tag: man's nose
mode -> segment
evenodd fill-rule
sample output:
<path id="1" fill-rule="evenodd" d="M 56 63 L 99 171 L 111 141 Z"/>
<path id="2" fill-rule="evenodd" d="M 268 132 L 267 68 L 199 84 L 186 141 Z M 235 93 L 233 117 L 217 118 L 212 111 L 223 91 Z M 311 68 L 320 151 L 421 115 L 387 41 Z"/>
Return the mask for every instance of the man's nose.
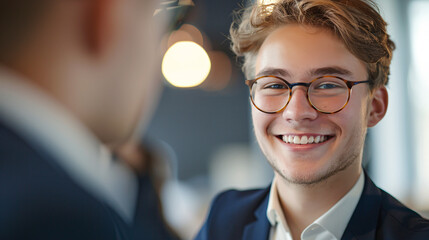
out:
<path id="1" fill-rule="evenodd" d="M 307 88 L 303 86 L 295 86 L 291 91 L 291 98 L 288 104 L 282 114 L 283 118 L 287 121 L 295 122 L 299 122 L 307 120 L 312 120 L 316 119 L 318 115 L 318 111 L 313 108 L 310 104 L 307 97 Z"/>

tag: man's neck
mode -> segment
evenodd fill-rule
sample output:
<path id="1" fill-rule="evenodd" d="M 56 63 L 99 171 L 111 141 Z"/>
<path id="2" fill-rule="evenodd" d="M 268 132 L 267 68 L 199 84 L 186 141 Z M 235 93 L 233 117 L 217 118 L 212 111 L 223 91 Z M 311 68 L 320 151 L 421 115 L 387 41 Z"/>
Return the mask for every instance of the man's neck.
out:
<path id="1" fill-rule="evenodd" d="M 340 172 L 330 177 L 326 180 L 310 185 L 295 184 L 288 182 L 276 173 L 275 180 L 277 183 L 277 189 L 280 203 L 289 228 L 294 239 L 299 239 L 302 232 L 305 228 L 326 212 L 350 191 L 359 178 L 362 170 L 361 167 L 350 166 L 345 170 Z"/>

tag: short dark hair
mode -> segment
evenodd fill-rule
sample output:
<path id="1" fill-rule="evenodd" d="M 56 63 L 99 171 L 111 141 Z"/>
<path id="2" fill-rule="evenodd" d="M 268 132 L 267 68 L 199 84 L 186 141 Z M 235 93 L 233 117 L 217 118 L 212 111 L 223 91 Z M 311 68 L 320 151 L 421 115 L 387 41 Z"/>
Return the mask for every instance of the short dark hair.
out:
<path id="1" fill-rule="evenodd" d="M 0 0 L 0 60 L 3 61 L 16 51 L 27 39 L 35 25 L 46 10 L 49 5 L 50 0 Z"/>

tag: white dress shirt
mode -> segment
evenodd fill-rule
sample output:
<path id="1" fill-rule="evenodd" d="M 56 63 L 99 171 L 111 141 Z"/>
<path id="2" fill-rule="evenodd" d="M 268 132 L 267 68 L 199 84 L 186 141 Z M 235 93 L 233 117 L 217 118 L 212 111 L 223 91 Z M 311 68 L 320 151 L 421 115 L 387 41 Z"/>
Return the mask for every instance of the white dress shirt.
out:
<path id="1" fill-rule="evenodd" d="M 120 162 L 112 160 L 110 152 L 88 129 L 71 114 L 53 99 L 28 81 L 7 69 L 0 66 L 0 117 L 8 126 L 12 128 L 28 141 L 52 155 L 55 160 L 75 182 L 99 200 L 108 204 L 127 222 L 131 222 L 134 216 L 138 187 L 137 179 L 130 169 Z"/>
<path id="2" fill-rule="evenodd" d="M 342 198 L 331 208 L 311 224 L 305 228 L 301 235 L 301 240 L 340 240 L 353 213 L 357 205 L 363 190 L 364 184 L 364 177 L 362 172 L 358 180 L 349 192 Z M 269 240 L 292 240 L 292 236 L 281 207 L 277 190 L 276 177 L 273 181 L 270 191 L 269 201 L 267 211 L 267 217 L 271 225 L 270 235 Z"/>

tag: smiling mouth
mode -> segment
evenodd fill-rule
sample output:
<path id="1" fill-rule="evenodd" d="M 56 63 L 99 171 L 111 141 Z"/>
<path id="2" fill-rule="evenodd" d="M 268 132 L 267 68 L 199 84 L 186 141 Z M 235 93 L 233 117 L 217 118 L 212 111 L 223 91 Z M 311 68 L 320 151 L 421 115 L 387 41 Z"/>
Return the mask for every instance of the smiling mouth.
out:
<path id="1" fill-rule="evenodd" d="M 294 135 L 283 135 L 281 136 L 277 136 L 284 142 L 290 144 L 302 145 L 311 144 L 315 144 L 322 143 L 328 140 L 334 136 L 326 135 L 307 136 L 305 135 L 300 136 Z"/>

